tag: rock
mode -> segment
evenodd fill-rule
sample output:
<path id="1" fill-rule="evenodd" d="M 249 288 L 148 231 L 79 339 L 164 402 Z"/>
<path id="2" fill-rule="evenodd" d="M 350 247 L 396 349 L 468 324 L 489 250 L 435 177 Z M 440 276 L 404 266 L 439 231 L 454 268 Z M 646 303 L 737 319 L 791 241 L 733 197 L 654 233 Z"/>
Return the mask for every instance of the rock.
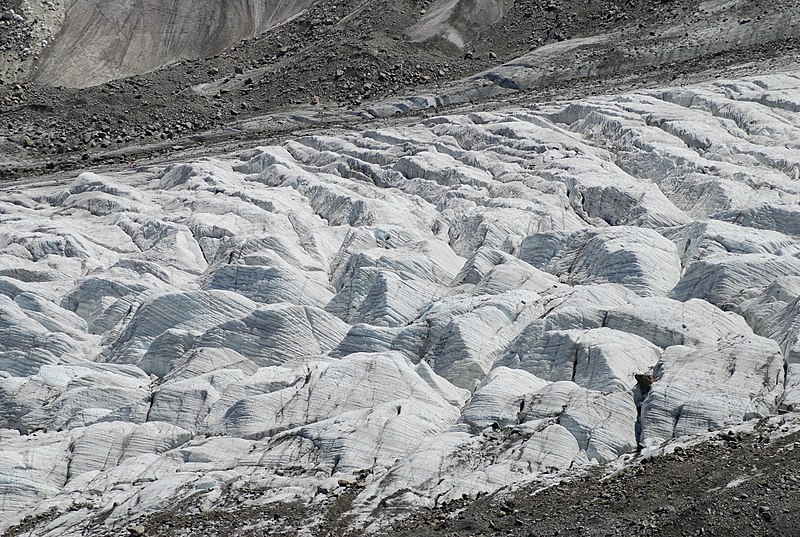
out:
<path id="1" fill-rule="evenodd" d="M 51 85 L 78 87 L 86 87 L 125 77 L 149 72 L 177 61 L 191 60 L 215 54 L 262 33 L 290 19 L 310 6 L 311 2 L 305 1 L 291 5 L 276 4 L 266 8 L 252 2 L 220 9 L 206 0 L 193 0 L 181 4 L 168 14 L 144 9 L 134 4 L 125 4 L 97 20 L 87 32 L 84 22 L 92 19 L 97 6 L 89 3 L 65 11 L 62 33 L 49 49 L 49 53 L 40 66 L 38 74 Z M 125 55 L 115 61 L 104 61 L 103 54 L 106 48 L 99 44 L 111 34 L 128 50 L 135 52 L 129 56 Z M 151 45 L 150 40 L 132 28 L 147 27 L 165 43 L 171 43 L 168 51 Z M 237 74 L 242 75 L 245 65 L 236 65 Z M 65 62 L 74 65 L 74 69 L 64 69 Z M 197 17 L 198 12 L 208 16 Z"/>

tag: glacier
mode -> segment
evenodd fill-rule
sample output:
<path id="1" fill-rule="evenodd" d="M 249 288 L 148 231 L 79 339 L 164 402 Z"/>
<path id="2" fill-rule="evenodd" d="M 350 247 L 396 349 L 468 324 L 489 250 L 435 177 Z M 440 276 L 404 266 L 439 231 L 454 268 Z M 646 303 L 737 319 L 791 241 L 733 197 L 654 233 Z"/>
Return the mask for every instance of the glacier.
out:
<path id="1" fill-rule="evenodd" d="M 800 392 L 800 74 L 789 72 L 617 95 L 433 115 L 400 125 L 324 131 L 230 154 L 2 184 L 0 202 L 0 532 L 31 515 L 53 513 L 32 535 L 76 535 L 93 527 L 118 528 L 196 495 L 211 509 L 227 489 L 259 487 L 259 502 L 314 501 L 355 487 L 352 511 L 363 524 L 378 507 L 400 510 L 478 495 L 534 478 L 554 480 L 601 463 L 619 460 L 676 438 L 698 435 L 798 408 Z"/>

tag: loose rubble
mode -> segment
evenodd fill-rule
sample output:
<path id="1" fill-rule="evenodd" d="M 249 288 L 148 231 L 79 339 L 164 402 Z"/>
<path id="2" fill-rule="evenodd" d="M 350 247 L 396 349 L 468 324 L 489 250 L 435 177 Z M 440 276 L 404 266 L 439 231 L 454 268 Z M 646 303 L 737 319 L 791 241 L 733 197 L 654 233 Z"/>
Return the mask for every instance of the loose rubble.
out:
<path id="1" fill-rule="evenodd" d="M 22 23 L 14 22 L 12 33 L 0 32 L 0 41 L 9 38 L 7 64 L 16 74 L 0 76 L 0 115 L 0 148 L 9 162 L 0 162 L 0 178 L 78 168 L 88 162 L 131 162 L 144 156 L 168 154 L 212 141 L 242 139 L 243 122 L 269 114 L 290 111 L 289 117 L 265 119 L 254 136 L 307 128 L 315 124 L 346 124 L 372 117 L 405 115 L 428 108 L 528 89 L 530 100 L 597 93 L 597 83 L 611 81 L 604 91 L 628 90 L 631 84 L 662 86 L 677 78 L 714 77 L 722 69 L 748 61 L 765 65 L 777 58 L 789 59 L 798 50 L 798 27 L 787 24 L 797 6 L 785 1 L 768 13 L 743 0 L 725 12 L 738 13 L 736 20 L 720 16 L 721 6 L 688 2 L 581 2 L 570 0 L 534 4 L 498 2 L 492 16 L 472 12 L 465 1 L 439 24 L 438 14 L 453 2 L 351 2 L 289 3 L 278 11 L 289 19 L 284 23 L 246 41 L 213 49 L 206 58 L 198 52 L 162 55 L 144 47 L 140 53 L 148 58 L 141 71 L 109 61 L 96 86 L 78 90 L 51 85 L 82 85 L 89 68 L 77 64 L 68 70 L 63 50 L 97 49 L 88 32 L 73 36 L 82 46 L 53 45 L 53 36 L 65 18 L 63 0 L 46 3 L 26 2 L 26 10 L 40 10 Z M 746 18 L 764 27 L 762 32 L 749 31 L 755 24 L 737 24 Z M 248 17 L 232 7 L 231 20 Z M 673 50 L 687 51 L 683 58 L 669 56 Z M 218 20 L 211 16 L 196 23 L 209 25 Z M 102 21 L 92 19 L 101 38 Z M 265 28 L 281 18 L 265 21 Z M 55 75 L 70 77 L 71 84 Z M 203 27 L 194 34 L 208 34 Z"/>

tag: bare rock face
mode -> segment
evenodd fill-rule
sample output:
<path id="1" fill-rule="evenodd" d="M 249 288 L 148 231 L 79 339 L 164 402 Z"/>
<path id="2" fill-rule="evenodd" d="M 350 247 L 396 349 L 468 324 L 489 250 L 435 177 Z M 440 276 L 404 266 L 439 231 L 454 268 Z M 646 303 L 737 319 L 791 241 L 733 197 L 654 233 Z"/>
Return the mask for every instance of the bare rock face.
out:
<path id="1" fill-rule="evenodd" d="M 413 41 L 422 41 L 437 37 L 441 37 L 462 48 L 482 30 L 503 19 L 504 14 L 513 6 L 513 0 L 494 0 L 490 1 L 464 0 L 439 0 L 433 2 L 428 11 L 423 13 L 424 17 L 407 31 Z"/>
<path id="2" fill-rule="evenodd" d="M 0 203 L 0 532 L 29 515 L 53 511 L 33 535 L 78 535 L 93 523 L 115 532 L 137 517 L 197 495 L 205 509 L 216 506 L 225 490 L 258 486 L 260 500 L 315 502 L 345 489 L 353 493 L 353 515 L 367 515 L 379 506 L 402 509 L 472 496 L 531 479 L 550 480 L 688 435 L 698 435 L 796 408 L 800 401 L 800 234 L 796 222 L 800 82 L 796 76 L 778 75 L 540 106 L 441 116 L 398 127 L 307 136 L 230 155 L 122 172 L 83 173 L 63 183 L 4 184 Z M 278 8 L 249 22 L 271 20 Z"/>

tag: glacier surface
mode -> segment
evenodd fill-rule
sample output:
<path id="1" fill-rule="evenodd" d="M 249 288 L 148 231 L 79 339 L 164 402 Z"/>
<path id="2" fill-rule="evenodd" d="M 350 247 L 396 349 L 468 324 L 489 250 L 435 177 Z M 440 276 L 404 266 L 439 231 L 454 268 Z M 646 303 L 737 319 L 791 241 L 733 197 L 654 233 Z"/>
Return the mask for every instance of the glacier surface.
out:
<path id="1" fill-rule="evenodd" d="M 679 88 L 425 118 L 411 125 L 309 135 L 233 155 L 49 180 L 4 184 L 0 201 L 0 532 L 30 515 L 56 511 L 36 535 L 75 535 L 96 523 L 112 528 L 196 494 L 212 507 L 224 488 L 257 486 L 265 492 L 258 501 L 314 501 L 346 486 L 356 487 L 355 515 L 380 507 L 428 506 L 539 477 L 557 477 L 687 435 L 696 435 L 796 408 L 800 396 L 800 76 L 786 73 Z"/>

